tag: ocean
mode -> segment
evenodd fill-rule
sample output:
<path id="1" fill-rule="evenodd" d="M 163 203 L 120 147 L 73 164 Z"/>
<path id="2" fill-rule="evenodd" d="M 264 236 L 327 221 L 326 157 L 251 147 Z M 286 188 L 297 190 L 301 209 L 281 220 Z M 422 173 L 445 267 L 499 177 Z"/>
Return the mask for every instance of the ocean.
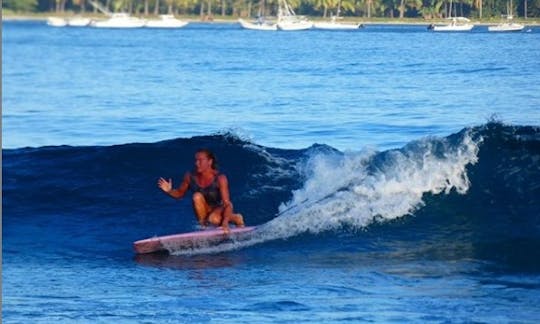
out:
<path id="1" fill-rule="evenodd" d="M 481 25 L 469 33 L 434 34 L 421 25 L 370 25 L 355 31 L 258 32 L 245 30 L 231 23 L 192 23 L 179 30 L 54 28 L 41 21 L 3 21 L 2 40 L 2 319 L 3 323 L 98 322 L 144 323 L 395 322 L 537 323 L 540 319 L 540 77 L 540 27 L 528 27 L 522 33 L 494 34 Z M 194 151 L 203 147 L 214 151 L 229 182 L 233 204 L 257 230 L 251 239 L 159 254 L 135 255 L 131 244 L 138 239 L 197 230 L 189 199 L 174 200 L 161 193 L 156 184 L 158 177 L 171 178 L 176 185 L 193 165 Z"/>

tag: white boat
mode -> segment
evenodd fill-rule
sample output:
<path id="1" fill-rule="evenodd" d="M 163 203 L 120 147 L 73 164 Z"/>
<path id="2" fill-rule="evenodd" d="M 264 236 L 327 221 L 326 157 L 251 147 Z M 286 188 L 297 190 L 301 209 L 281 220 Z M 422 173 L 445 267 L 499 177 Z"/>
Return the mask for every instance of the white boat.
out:
<path id="1" fill-rule="evenodd" d="M 464 17 L 454 17 L 452 18 L 448 18 L 452 20 L 449 24 L 441 25 L 430 25 L 428 28 L 438 32 L 459 32 L 470 31 L 474 26 L 474 25 L 470 23 L 470 20 Z"/>
<path id="2" fill-rule="evenodd" d="M 472 30 L 474 25 L 470 23 L 470 20 L 464 17 L 452 17 L 452 11 L 455 10 L 455 6 L 453 6 L 452 0 L 450 0 L 448 11 L 447 19 L 451 20 L 449 24 L 437 25 L 432 24 L 427 28 L 434 31 L 441 32 L 463 32 Z"/>
<path id="3" fill-rule="evenodd" d="M 154 28 L 180 28 L 185 26 L 189 23 L 175 18 L 174 15 L 160 15 L 159 18 L 161 19 L 157 19 L 147 20 L 145 26 L 145 27 Z"/>
<path id="4" fill-rule="evenodd" d="M 340 23 L 336 22 L 336 17 L 332 17 L 332 20 L 328 22 L 317 22 L 313 24 L 314 28 L 318 29 L 331 30 L 350 30 L 362 28 L 363 26 L 362 24 L 358 23 L 352 24 L 354 23 Z"/>
<path id="5" fill-rule="evenodd" d="M 82 27 L 87 26 L 91 23 L 91 19 L 90 18 L 80 17 L 71 17 L 73 18 L 69 18 L 67 22 L 67 25 L 73 27 Z"/>
<path id="6" fill-rule="evenodd" d="M 313 27 L 313 23 L 309 21 L 302 18 L 286 18 L 288 19 L 283 19 L 277 23 L 278 30 L 279 29 L 285 31 L 294 31 L 311 29 Z"/>
<path id="7" fill-rule="evenodd" d="M 346 23 L 338 23 L 337 20 L 342 18 L 338 15 L 340 14 L 341 6 L 341 0 L 338 1 L 336 16 L 332 16 L 331 20 L 328 22 L 318 22 L 313 24 L 314 27 L 318 29 L 333 30 L 346 30 L 362 28 L 363 26 L 362 24 L 356 23 L 358 24 Z"/>
<path id="8" fill-rule="evenodd" d="M 512 22 L 506 22 L 496 25 L 492 26 L 488 26 L 488 31 L 493 32 L 517 32 L 521 31 L 526 27 L 523 25 L 518 23 Z"/>
<path id="9" fill-rule="evenodd" d="M 93 21 L 90 26 L 98 28 L 137 28 L 142 27 L 146 24 L 145 20 L 137 18 L 138 17 L 133 17 L 126 13 L 113 13 L 109 19 L 97 21 Z"/>
<path id="10" fill-rule="evenodd" d="M 503 22 L 499 24 L 492 26 L 488 26 L 488 31 L 493 32 L 517 32 L 522 31 L 525 27 L 524 25 L 517 23 L 513 22 L 513 16 L 512 11 L 513 13 L 513 7 L 512 0 L 511 0 L 509 4 L 507 2 L 507 10 L 506 21 Z M 505 17 L 503 14 L 503 18 Z"/>
<path id="11" fill-rule="evenodd" d="M 246 20 L 240 19 L 238 20 L 241 26 L 246 29 L 256 30 L 271 31 L 276 31 L 278 28 L 276 23 L 271 22 L 264 19 L 258 18 L 258 19 L 252 22 L 244 21 Z"/>
<path id="12" fill-rule="evenodd" d="M 63 27 L 67 25 L 67 21 L 65 19 L 57 17 L 48 17 L 47 21 L 47 25 L 55 27 Z"/>
<path id="13" fill-rule="evenodd" d="M 313 27 L 313 23 L 302 16 L 297 16 L 286 0 L 279 0 L 278 17 L 277 25 L 278 29 L 286 31 L 293 31 L 310 29 Z"/>

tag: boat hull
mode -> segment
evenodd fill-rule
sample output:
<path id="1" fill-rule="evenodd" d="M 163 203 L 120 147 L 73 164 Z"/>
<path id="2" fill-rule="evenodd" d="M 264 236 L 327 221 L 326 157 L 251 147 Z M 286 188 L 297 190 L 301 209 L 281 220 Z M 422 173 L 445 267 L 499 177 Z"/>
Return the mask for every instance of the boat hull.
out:
<path id="1" fill-rule="evenodd" d="M 187 25 L 189 23 L 180 21 L 176 22 L 171 22 L 153 21 L 147 21 L 145 25 L 143 26 L 150 28 L 181 28 Z"/>
<path id="2" fill-rule="evenodd" d="M 466 32 L 471 30 L 475 26 L 471 24 L 466 24 L 468 25 L 461 25 L 457 26 L 453 25 L 449 25 L 433 26 L 433 31 L 440 32 Z"/>
<path id="3" fill-rule="evenodd" d="M 239 19 L 239 22 L 242 27 L 242 28 L 246 29 L 255 30 L 270 31 L 274 31 L 278 30 L 277 24 L 265 23 L 254 23 L 246 21 L 242 19 Z"/>
<path id="4" fill-rule="evenodd" d="M 113 14 L 113 16 L 106 20 L 97 21 L 93 21 L 90 26 L 98 28 L 137 28 L 144 27 L 146 23 L 145 20 L 130 16 L 122 13 Z"/>
<path id="5" fill-rule="evenodd" d="M 90 25 L 93 27 L 100 28 L 139 28 L 144 26 L 146 24 L 143 22 L 127 22 L 129 23 L 123 22 L 118 23 L 120 22 L 100 21 L 96 21 L 98 22 L 94 22 Z"/>
<path id="6" fill-rule="evenodd" d="M 317 29 L 332 30 L 351 30 L 358 29 L 364 27 L 360 24 L 353 24 L 339 23 L 325 22 L 321 22 L 319 23 L 315 23 L 314 22 L 313 27 Z"/>
<path id="7" fill-rule="evenodd" d="M 291 21 L 293 22 L 286 21 L 282 21 L 277 23 L 277 27 L 279 30 L 288 31 L 292 31 L 307 30 L 312 28 L 313 27 L 313 23 L 308 21 Z"/>
<path id="8" fill-rule="evenodd" d="M 175 18 L 171 15 L 163 15 L 159 18 L 161 19 L 147 20 L 145 26 L 145 27 L 152 28 L 181 28 L 187 25 L 189 23 Z"/>
<path id="9" fill-rule="evenodd" d="M 515 23 L 511 23 L 509 24 L 501 24 L 493 26 L 488 26 L 488 31 L 493 32 L 518 32 L 523 30 L 525 26 L 520 24 Z"/>
<path id="10" fill-rule="evenodd" d="M 67 21 L 67 25 L 73 27 L 83 27 L 87 26 L 91 23 L 91 19 L 87 18 L 79 17 L 74 17 L 76 18 L 72 18 Z"/>
<path id="11" fill-rule="evenodd" d="M 47 20 L 47 25 L 54 27 L 63 27 L 67 25 L 67 21 L 65 19 L 56 17 L 49 17 Z"/>
<path id="12" fill-rule="evenodd" d="M 449 18 L 450 22 L 446 24 L 435 25 L 431 25 L 427 28 L 437 32 L 468 32 L 474 28 L 474 24 L 471 24 L 469 19 L 462 17 L 455 17 Z"/>

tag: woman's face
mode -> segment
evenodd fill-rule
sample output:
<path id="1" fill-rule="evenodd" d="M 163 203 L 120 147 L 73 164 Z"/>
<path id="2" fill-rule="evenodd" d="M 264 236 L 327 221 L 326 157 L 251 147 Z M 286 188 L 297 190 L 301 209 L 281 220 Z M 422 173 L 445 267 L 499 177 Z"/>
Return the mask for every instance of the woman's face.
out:
<path id="1" fill-rule="evenodd" d="M 204 172 L 210 169 L 211 169 L 212 163 L 212 159 L 209 159 L 206 153 L 202 152 L 199 152 L 195 154 L 195 163 L 196 171 L 199 173 Z"/>

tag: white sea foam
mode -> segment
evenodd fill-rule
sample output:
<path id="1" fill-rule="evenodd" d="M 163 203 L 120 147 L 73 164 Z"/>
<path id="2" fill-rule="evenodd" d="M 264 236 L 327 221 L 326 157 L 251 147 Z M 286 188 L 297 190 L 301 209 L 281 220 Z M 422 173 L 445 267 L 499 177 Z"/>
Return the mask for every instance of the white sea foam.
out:
<path id="1" fill-rule="evenodd" d="M 207 248 L 196 253 L 206 253 L 219 252 L 251 245 L 270 240 L 287 238 L 307 232 L 316 234 L 321 232 L 336 230 L 345 226 L 357 228 L 363 228 L 376 221 L 392 220 L 410 214 L 423 205 L 423 195 L 427 193 L 437 194 L 455 191 L 462 194 L 467 192 L 470 185 L 465 166 L 477 163 L 478 141 L 474 142 L 469 134 L 464 134 L 460 143 L 451 143 L 448 139 L 428 138 L 413 142 L 402 149 L 383 153 L 369 152 L 348 152 L 344 154 L 330 153 L 318 153 L 312 156 L 302 168 L 306 180 L 303 188 L 295 191 L 291 200 L 280 207 L 280 213 L 275 219 L 259 227 L 256 234 L 248 240 Z"/>
<path id="2" fill-rule="evenodd" d="M 422 198 L 425 193 L 437 194 L 442 192 L 449 193 L 452 189 L 462 194 L 468 190 L 470 184 L 466 172 L 466 165 L 477 163 L 478 144 L 472 140 L 469 134 L 465 134 L 459 144 L 451 144 L 448 139 L 428 138 L 413 142 L 402 149 L 386 152 L 383 161 L 376 161 L 380 157 L 376 152 L 360 153 L 347 153 L 339 157 L 335 155 L 313 157 L 308 164 L 308 179 L 302 189 L 295 191 L 291 201 L 281 206 L 282 214 L 267 225 L 267 230 L 282 238 L 292 236 L 304 232 L 318 233 L 323 231 L 334 230 L 343 226 L 364 227 L 376 220 L 391 220 L 411 213 L 424 204 Z"/>

